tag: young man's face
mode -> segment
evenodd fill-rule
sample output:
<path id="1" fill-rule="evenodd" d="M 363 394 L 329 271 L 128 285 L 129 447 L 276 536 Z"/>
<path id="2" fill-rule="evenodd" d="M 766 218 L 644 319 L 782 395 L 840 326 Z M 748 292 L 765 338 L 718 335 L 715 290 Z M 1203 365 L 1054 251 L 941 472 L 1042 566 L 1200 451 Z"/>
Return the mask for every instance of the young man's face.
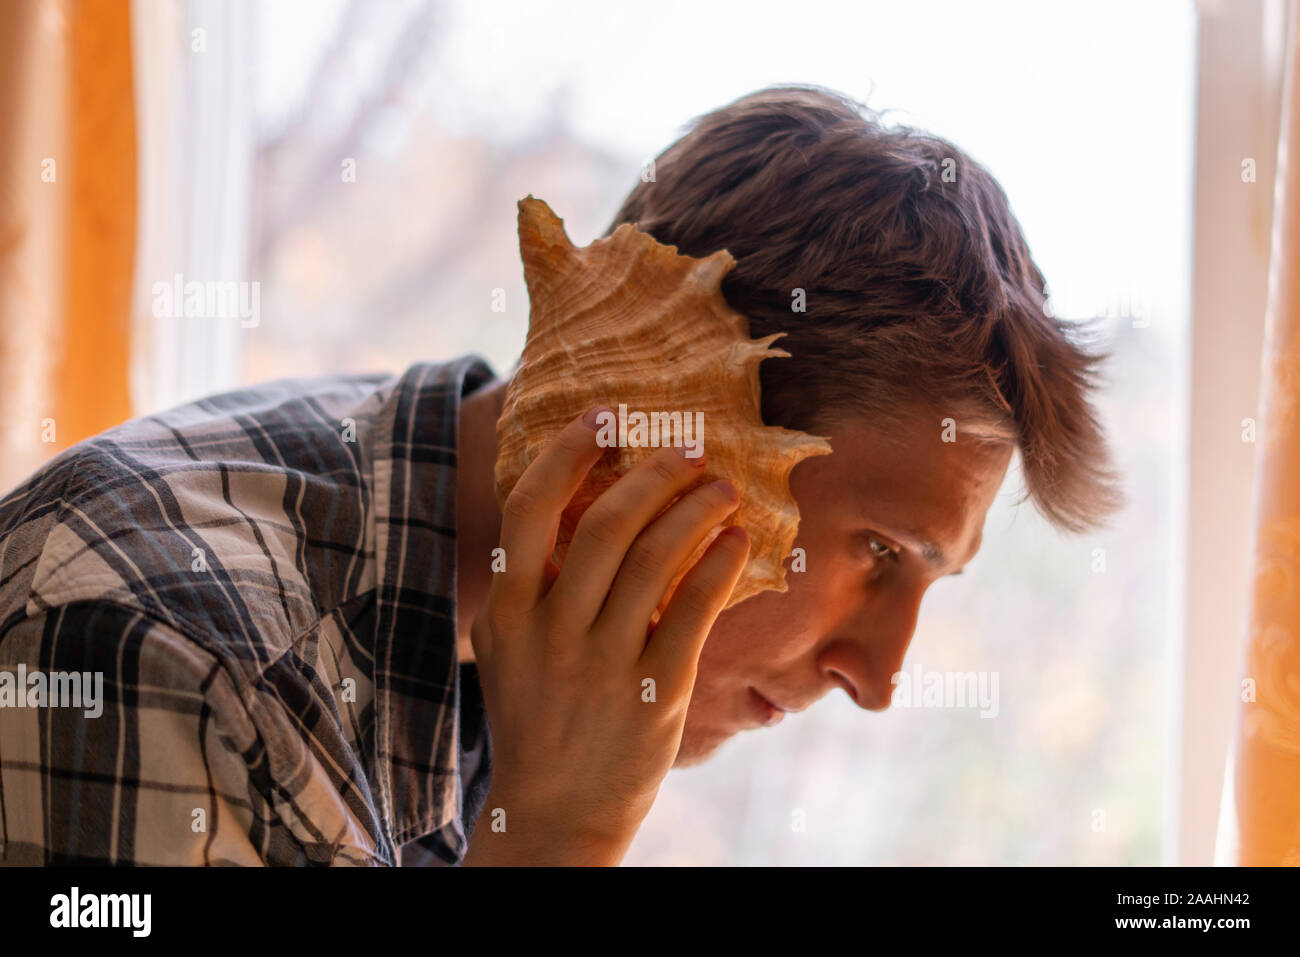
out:
<path id="1" fill-rule="evenodd" d="M 706 760 L 724 740 L 739 731 L 760 727 L 763 709 L 754 702 L 751 689 L 785 709 L 802 710 L 836 688 L 843 688 L 859 706 L 872 711 L 888 708 L 893 690 L 892 676 L 899 671 L 915 627 L 922 595 L 936 579 L 959 571 L 979 550 L 985 516 L 1004 478 L 1013 451 L 1010 445 L 980 447 L 968 441 L 942 442 L 939 420 L 928 419 L 908 425 L 903 443 L 892 443 L 863 421 L 817 433 L 830 436 L 834 454 L 806 459 L 792 471 L 790 486 L 802 514 L 796 546 L 806 553 L 806 571 L 794 573 L 786 560 L 788 592 L 764 592 L 720 614 L 704 647 L 675 767 L 684 767 Z M 938 549 L 926 557 L 925 539 Z"/>

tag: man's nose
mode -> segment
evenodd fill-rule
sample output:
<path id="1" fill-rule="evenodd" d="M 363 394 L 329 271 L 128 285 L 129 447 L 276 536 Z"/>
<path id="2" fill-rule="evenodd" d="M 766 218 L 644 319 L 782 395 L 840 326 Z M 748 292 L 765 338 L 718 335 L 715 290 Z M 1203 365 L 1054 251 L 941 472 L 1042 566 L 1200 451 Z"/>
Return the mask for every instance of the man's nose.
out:
<path id="1" fill-rule="evenodd" d="M 822 672 L 842 687 L 859 707 L 872 711 L 883 711 L 889 707 L 894 689 L 893 676 L 901 670 L 906 651 L 915 631 L 925 586 L 919 584 L 894 594 L 887 602 L 867 601 L 844 625 L 839 638 L 827 646 L 820 655 L 819 666 Z"/>

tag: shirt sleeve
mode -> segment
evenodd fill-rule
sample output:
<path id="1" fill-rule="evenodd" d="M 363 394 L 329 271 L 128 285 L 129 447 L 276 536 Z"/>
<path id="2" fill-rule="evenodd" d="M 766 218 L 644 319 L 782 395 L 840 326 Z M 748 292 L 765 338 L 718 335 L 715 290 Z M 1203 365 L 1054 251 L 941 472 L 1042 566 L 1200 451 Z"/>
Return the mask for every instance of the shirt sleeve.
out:
<path id="1" fill-rule="evenodd" d="M 97 601 L 67 604 L 20 621 L 0 637 L 0 863 L 15 864 L 241 865 L 383 863 L 305 738 L 295 733 L 293 715 L 258 687 L 259 664 L 224 660 L 178 630 L 132 608 Z"/>

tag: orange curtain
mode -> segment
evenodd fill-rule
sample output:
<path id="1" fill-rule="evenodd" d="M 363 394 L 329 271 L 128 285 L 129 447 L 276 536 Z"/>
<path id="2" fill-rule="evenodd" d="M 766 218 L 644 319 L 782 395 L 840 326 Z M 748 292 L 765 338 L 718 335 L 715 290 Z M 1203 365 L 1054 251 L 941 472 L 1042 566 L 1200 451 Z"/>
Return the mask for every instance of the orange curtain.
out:
<path id="1" fill-rule="evenodd" d="M 0 494 L 58 451 L 129 418 L 129 325 L 136 225 L 136 158 L 129 0 L 8 0 L 0 40 L 0 126 L 7 134 L 0 146 L 0 430 Z"/>
<path id="2" fill-rule="evenodd" d="M 1235 851 L 1228 856 L 1241 865 L 1300 865 L 1300 115 L 1300 2 L 1291 0 L 1278 160 L 1262 379 L 1253 516 L 1251 605 L 1233 759 L 1232 801 Z"/>

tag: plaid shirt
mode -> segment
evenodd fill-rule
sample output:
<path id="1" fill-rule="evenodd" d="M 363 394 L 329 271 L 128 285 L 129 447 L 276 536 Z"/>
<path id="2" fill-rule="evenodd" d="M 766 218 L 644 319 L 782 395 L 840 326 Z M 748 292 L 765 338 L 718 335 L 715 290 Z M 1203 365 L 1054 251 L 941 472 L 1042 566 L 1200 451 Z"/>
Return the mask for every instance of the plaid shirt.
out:
<path id="1" fill-rule="evenodd" d="M 470 355 L 442 365 L 417 364 L 400 376 L 363 375 L 280 381 L 207 399 L 120 426 L 64 452 L 0 502 L 0 862 L 11 864 L 459 864 L 490 782 L 490 744 L 475 665 L 457 663 L 455 501 L 459 400 L 494 377 L 482 359 Z M 99 705 L 88 702 L 101 675 Z"/>

